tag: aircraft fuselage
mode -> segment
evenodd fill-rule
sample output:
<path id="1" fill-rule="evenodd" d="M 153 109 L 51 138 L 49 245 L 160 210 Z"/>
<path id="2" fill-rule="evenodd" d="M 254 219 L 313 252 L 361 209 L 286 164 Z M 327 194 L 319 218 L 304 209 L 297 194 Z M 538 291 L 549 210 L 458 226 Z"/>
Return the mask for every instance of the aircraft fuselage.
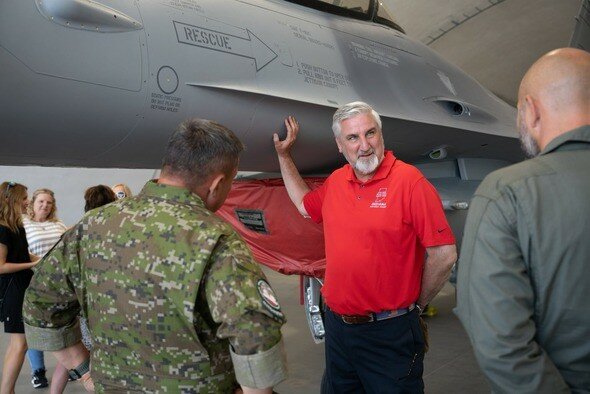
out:
<path id="1" fill-rule="evenodd" d="M 0 3 L 1 126 L 0 164 L 97 167 L 158 168 L 169 133 L 185 118 L 198 117 L 215 120 L 234 130 L 248 148 L 241 161 L 240 170 L 271 172 L 278 170 L 271 134 L 282 129 L 284 116 L 295 114 L 303 128 L 293 156 L 303 172 L 327 172 L 342 162 L 331 133 L 331 116 L 338 106 L 357 99 L 369 102 L 383 117 L 385 144 L 404 160 L 414 162 L 428 160 L 427 152 L 444 145 L 450 157 L 483 157 L 512 161 L 521 159 L 513 125 L 515 110 L 422 44 L 387 26 L 324 12 L 292 2 L 273 0 L 166 0 L 143 2 L 60 0 L 8 0 Z"/>

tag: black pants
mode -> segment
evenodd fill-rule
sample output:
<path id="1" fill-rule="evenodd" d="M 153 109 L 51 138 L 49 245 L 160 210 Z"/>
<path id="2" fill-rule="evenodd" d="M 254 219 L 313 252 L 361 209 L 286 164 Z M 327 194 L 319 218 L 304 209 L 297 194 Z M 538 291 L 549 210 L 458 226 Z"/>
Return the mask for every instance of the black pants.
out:
<path id="1" fill-rule="evenodd" d="M 322 394 L 365 393 L 421 393 L 425 390 L 422 378 L 424 353 L 424 337 L 418 321 L 419 316 L 416 310 L 402 316 L 372 323 L 350 325 L 345 323 L 336 315 L 328 309 L 325 315 L 326 331 L 325 344 L 326 370 L 322 385 Z"/>

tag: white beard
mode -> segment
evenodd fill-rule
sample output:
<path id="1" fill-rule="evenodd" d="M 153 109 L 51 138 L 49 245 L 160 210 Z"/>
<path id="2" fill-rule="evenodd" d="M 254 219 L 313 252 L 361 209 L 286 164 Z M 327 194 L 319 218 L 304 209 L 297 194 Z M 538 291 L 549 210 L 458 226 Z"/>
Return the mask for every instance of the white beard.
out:
<path id="1" fill-rule="evenodd" d="M 380 163 L 379 160 L 375 154 L 373 154 L 367 158 L 360 158 L 355 162 L 354 167 L 358 172 L 364 175 L 369 175 L 376 171 Z"/>

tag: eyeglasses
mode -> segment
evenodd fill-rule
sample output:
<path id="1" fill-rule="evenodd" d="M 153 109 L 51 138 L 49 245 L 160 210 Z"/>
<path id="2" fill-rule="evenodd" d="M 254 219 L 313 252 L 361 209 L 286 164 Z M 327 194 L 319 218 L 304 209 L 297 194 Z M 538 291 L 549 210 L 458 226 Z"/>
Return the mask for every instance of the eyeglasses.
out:
<path id="1" fill-rule="evenodd" d="M 4 192 L 4 197 L 7 198 L 9 194 L 9 191 L 11 188 L 16 186 L 16 183 L 11 181 L 9 182 L 7 182 L 7 184 L 6 188 Z"/>

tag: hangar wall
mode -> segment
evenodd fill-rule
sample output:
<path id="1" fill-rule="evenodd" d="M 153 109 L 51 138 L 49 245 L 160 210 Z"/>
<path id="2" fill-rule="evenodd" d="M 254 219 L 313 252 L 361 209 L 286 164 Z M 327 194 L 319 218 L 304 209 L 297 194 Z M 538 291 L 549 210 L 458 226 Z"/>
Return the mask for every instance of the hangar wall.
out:
<path id="1" fill-rule="evenodd" d="M 0 166 L 0 182 L 11 181 L 21 183 L 29 188 L 29 198 L 35 190 L 41 188 L 48 188 L 54 191 L 57 200 L 58 216 L 68 227 L 74 224 L 83 216 L 84 199 L 83 198 L 84 192 L 88 187 L 100 184 L 112 186 L 118 183 L 126 183 L 135 195 L 139 192 L 147 180 L 157 177 L 159 170 L 147 169 L 98 169 L 76 168 L 21 166 Z"/>

